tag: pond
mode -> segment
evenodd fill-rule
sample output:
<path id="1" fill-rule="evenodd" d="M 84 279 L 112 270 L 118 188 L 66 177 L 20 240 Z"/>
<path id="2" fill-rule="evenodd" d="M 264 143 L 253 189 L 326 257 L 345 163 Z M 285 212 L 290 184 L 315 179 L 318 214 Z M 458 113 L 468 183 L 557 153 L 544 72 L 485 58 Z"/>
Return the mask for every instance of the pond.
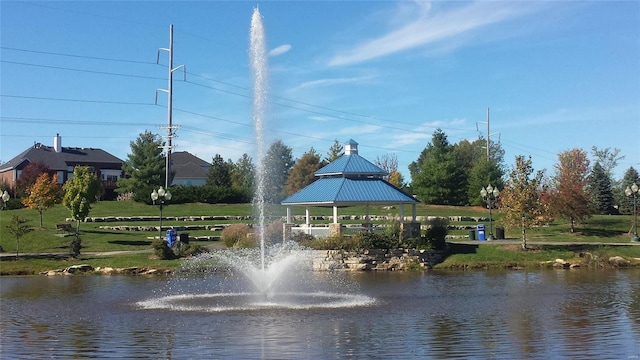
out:
<path id="1" fill-rule="evenodd" d="M 217 359 L 235 358 L 252 359 L 433 358 L 468 358 L 525 359 L 529 358 L 640 359 L 640 270 L 598 271 L 583 270 L 436 272 L 402 272 L 314 273 L 314 277 L 323 278 L 323 292 L 326 296 L 353 299 L 352 303 L 338 306 L 260 307 L 225 308 L 213 299 L 231 288 L 229 274 L 223 273 L 170 277 L 102 276 L 0 277 L 0 352 L 3 358 L 38 359 L 46 358 Z M 184 295 L 180 301 L 194 301 L 186 307 L 175 306 L 179 301 L 168 306 L 147 306 L 175 295 Z M 197 298 L 197 294 L 218 294 L 214 296 Z M 233 303 L 238 300 L 232 297 L 224 301 Z"/>

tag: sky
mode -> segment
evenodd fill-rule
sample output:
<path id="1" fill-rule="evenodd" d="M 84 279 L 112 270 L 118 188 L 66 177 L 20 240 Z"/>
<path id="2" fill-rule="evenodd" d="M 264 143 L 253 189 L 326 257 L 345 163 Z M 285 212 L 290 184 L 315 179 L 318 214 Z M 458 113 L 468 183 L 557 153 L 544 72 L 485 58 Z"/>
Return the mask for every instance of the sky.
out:
<path id="1" fill-rule="evenodd" d="M 560 152 L 578 148 L 590 154 L 592 147 L 618 149 L 623 157 L 614 170 L 614 178 L 620 179 L 629 167 L 640 168 L 640 1 L 432 1 L 120 1 L 1 1 L 0 10 L 0 160 L 6 162 L 37 142 L 52 146 L 54 135 L 61 134 L 63 146 L 100 148 L 126 161 L 131 142 L 146 130 L 163 136 L 167 124 L 168 52 L 170 24 L 174 27 L 173 123 L 177 128 L 173 151 L 187 151 L 209 162 L 217 154 L 236 162 L 244 152 L 255 158 L 256 144 L 253 120 L 252 77 L 249 61 L 249 37 L 251 18 L 257 5 L 262 16 L 267 48 L 268 103 L 264 114 L 266 143 L 281 139 L 297 159 L 312 148 L 324 156 L 336 139 L 343 144 L 351 139 L 359 142 L 359 154 L 372 162 L 379 157 L 395 155 L 406 182 L 411 180 L 407 168 L 430 142 L 435 129 L 443 129 L 451 144 L 486 137 L 488 118 L 490 140 L 499 142 L 505 153 L 505 163 L 509 169 L 517 156 L 531 157 L 535 170 L 544 170 L 552 176 Z"/>

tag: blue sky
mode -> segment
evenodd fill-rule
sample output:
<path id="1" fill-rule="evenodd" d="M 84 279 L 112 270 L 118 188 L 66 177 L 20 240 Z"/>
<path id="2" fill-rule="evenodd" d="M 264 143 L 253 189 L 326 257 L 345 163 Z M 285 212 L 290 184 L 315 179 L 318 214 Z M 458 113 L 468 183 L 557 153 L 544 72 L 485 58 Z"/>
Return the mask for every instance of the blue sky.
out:
<path id="1" fill-rule="evenodd" d="M 509 166 L 516 155 L 531 156 L 536 170 L 547 169 L 551 174 L 559 152 L 575 148 L 619 148 L 624 156 L 613 174 L 619 179 L 628 167 L 640 168 L 640 2 L 566 1 L 409 2 L 375 1 L 268 1 L 258 3 L 267 37 L 270 102 L 265 116 L 268 140 L 281 139 L 299 157 L 312 147 L 324 156 L 335 139 L 344 142 L 352 138 L 360 144 L 360 154 L 371 161 L 386 154 L 396 154 L 406 181 L 410 180 L 407 167 L 427 145 L 436 127 L 444 130 L 452 144 L 486 135 L 486 112 L 490 107 L 491 140 L 500 140 Z M 157 49 L 169 47 L 169 25 L 174 24 L 174 66 L 186 65 L 186 82 L 181 71 L 174 72 L 173 123 L 179 126 L 174 151 L 188 151 L 209 162 L 216 153 L 235 161 L 244 153 L 255 154 L 252 114 L 251 83 L 248 55 L 250 21 L 256 2 L 126 1 L 41 2 L 1 1 L 0 6 L 1 59 L 0 78 L 0 160 L 7 161 L 37 141 L 51 146 L 56 133 L 61 134 L 63 146 L 99 147 L 125 160 L 130 150 L 129 143 L 145 130 L 160 134 L 167 121 L 166 95 L 160 92 L 155 105 L 156 89 L 167 89 L 167 56 L 163 51 L 156 65 Z"/>

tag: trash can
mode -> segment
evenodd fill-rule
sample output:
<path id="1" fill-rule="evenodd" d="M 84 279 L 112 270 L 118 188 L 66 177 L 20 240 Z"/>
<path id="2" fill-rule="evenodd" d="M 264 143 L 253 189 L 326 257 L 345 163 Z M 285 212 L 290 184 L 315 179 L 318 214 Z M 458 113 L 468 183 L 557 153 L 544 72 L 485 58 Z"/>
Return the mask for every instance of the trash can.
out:
<path id="1" fill-rule="evenodd" d="M 483 241 L 486 240 L 485 233 L 485 225 L 483 224 L 478 224 L 477 227 L 478 239 L 479 241 Z"/>
<path id="2" fill-rule="evenodd" d="M 505 229 L 500 227 L 496 227 L 496 239 L 505 239 Z"/>
<path id="3" fill-rule="evenodd" d="M 189 242 L 189 234 L 187 233 L 181 233 L 179 237 L 179 241 L 184 244 L 188 244 Z"/>
<path id="4" fill-rule="evenodd" d="M 168 229 L 166 232 L 166 237 L 169 248 L 170 247 L 176 242 L 177 238 L 177 234 L 175 230 L 173 229 Z"/>
<path id="5" fill-rule="evenodd" d="M 476 235 L 475 230 L 470 230 L 469 233 L 469 240 L 476 240 Z"/>

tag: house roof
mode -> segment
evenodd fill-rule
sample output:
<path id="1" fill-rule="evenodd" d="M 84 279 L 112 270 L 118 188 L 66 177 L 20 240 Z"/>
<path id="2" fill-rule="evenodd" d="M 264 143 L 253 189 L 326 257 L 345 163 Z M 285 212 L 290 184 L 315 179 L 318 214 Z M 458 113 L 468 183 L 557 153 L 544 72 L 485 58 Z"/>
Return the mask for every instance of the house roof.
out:
<path id="1" fill-rule="evenodd" d="M 197 166 L 205 167 L 209 167 L 211 164 L 186 151 L 181 151 L 179 152 L 172 152 L 171 157 L 171 161 L 173 166 L 177 166 L 184 165 L 191 163 Z"/>
<path id="2" fill-rule="evenodd" d="M 171 155 L 171 168 L 174 173 L 175 171 L 174 179 L 206 179 L 208 176 L 208 171 L 210 164 L 205 161 L 186 151 L 174 152 Z"/>
<path id="3" fill-rule="evenodd" d="M 282 201 L 282 205 L 304 205 L 327 206 L 348 206 L 360 204 L 383 204 L 418 203 L 419 201 L 394 186 L 381 178 L 358 178 L 336 177 L 322 177 L 298 192 Z"/>
<path id="4" fill-rule="evenodd" d="M 17 168 L 25 162 L 42 162 L 48 166 L 51 171 L 66 171 L 69 166 L 80 165 L 95 164 L 112 165 L 119 168 L 123 161 L 107 152 L 101 149 L 94 148 L 62 147 L 60 152 L 56 152 L 53 147 L 40 144 L 36 144 L 29 148 L 4 164 L 0 166 L 0 171 L 4 171 Z"/>

